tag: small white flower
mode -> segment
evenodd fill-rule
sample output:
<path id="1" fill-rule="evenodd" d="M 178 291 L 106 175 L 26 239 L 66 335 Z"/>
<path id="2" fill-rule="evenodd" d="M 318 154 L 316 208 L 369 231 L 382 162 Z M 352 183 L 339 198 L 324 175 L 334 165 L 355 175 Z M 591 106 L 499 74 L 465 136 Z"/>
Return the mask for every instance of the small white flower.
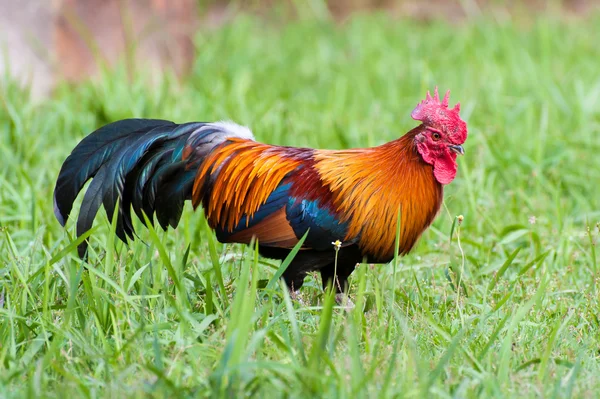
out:
<path id="1" fill-rule="evenodd" d="M 529 223 L 533 225 L 534 224 L 536 224 L 536 220 L 537 222 L 536 216 L 530 216 L 528 219 Z"/>
<path id="2" fill-rule="evenodd" d="M 334 241 L 336 242 L 332 242 L 332 244 L 336 250 L 339 250 L 342 244 L 343 243 L 339 240 Z"/>

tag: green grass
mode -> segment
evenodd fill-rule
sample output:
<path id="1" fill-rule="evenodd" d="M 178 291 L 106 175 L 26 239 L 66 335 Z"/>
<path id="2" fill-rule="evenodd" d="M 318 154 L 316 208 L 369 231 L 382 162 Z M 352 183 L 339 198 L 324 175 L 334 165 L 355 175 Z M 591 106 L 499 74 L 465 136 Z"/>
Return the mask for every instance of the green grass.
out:
<path id="1" fill-rule="evenodd" d="M 167 75 L 153 87 L 142 72 L 129 79 L 125 67 L 106 74 L 94 82 L 76 87 L 62 85 L 51 99 L 36 104 L 13 85 L 4 82 L 0 97 L 0 397 L 203 397 L 207 396 L 302 397 L 595 397 L 600 389 L 599 267 L 596 246 L 600 216 L 600 48 L 597 43 L 598 17 L 569 22 L 544 16 L 536 21 L 498 21 L 488 16 L 459 25 L 397 21 L 378 15 L 356 17 L 341 25 L 308 20 L 281 26 L 242 16 L 215 32 L 197 35 L 198 56 L 191 76 L 180 83 Z M 303 303 L 293 302 L 279 284 L 263 288 L 278 270 L 279 263 L 258 257 L 250 247 L 220 245 L 210 233 L 202 214 L 188 208 L 177 231 L 141 231 L 141 239 L 127 247 L 114 238 L 105 215 L 98 218 L 91 243 L 90 263 L 85 266 L 76 257 L 73 222 L 64 231 L 53 217 L 52 189 L 62 161 L 83 136 L 104 123 L 132 116 L 163 118 L 179 121 L 231 119 L 251 126 L 261 142 L 331 148 L 370 146 L 393 140 L 416 125 L 409 113 L 433 86 L 452 90 L 452 103 L 460 99 L 470 133 L 455 181 L 446 188 L 444 209 L 412 253 L 394 265 L 361 265 L 352 277 L 351 294 L 357 306 L 353 312 L 340 311 L 321 290 L 319 278 L 310 278 L 302 290 Z"/>

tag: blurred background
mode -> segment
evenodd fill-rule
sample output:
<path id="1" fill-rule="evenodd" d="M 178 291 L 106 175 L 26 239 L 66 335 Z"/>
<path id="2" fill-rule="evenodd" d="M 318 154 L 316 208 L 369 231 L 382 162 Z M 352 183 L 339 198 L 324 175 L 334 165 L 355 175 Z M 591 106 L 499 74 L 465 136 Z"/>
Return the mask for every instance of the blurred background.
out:
<path id="1" fill-rule="evenodd" d="M 436 0 L 432 1 L 402 0 L 186 0 L 0 0 L 0 76 L 5 80 L 11 78 L 30 88 L 33 98 L 48 96 L 57 81 L 79 82 L 95 75 L 102 66 L 112 66 L 117 60 L 125 59 L 131 67 L 162 71 L 167 68 L 181 77 L 189 72 L 195 56 L 194 34 L 199 31 L 209 31 L 224 25 L 240 14 L 255 14 L 275 24 L 303 18 L 332 19 L 342 24 L 355 13 L 385 13 L 395 18 L 422 21 L 446 20 L 454 24 L 486 12 L 502 19 L 509 15 L 513 18 L 531 18 L 547 12 L 566 18 L 577 18 L 599 9 L 600 0 L 558 0 L 552 1 L 532 0 L 510 1 L 466 0 Z"/>

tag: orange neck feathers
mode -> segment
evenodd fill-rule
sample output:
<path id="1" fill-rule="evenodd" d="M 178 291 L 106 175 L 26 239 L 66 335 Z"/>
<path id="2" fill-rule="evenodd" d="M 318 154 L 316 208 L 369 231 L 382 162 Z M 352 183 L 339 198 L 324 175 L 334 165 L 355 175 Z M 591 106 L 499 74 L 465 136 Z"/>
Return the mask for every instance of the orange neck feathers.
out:
<path id="1" fill-rule="evenodd" d="M 399 247 L 400 254 L 405 254 L 411 249 L 422 233 L 433 221 L 441 205 L 443 197 L 443 187 L 434 177 L 432 166 L 424 162 L 416 148 L 413 137 L 421 131 L 422 127 L 417 127 L 399 139 L 374 148 L 339 151 L 319 151 L 315 153 L 316 167 L 324 183 L 328 184 L 333 194 L 333 202 L 343 221 L 350 221 L 346 241 L 359 236 L 358 243 L 362 251 L 377 261 L 389 261 L 393 256 L 398 212 L 401 211 L 401 237 Z"/>

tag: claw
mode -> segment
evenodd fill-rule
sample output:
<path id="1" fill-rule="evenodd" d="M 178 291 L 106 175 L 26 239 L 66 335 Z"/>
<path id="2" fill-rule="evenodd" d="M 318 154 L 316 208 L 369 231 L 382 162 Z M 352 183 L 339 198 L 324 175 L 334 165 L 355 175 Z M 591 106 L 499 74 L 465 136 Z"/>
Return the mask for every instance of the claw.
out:
<path id="1" fill-rule="evenodd" d="M 344 310 L 349 311 L 353 310 L 355 308 L 355 304 L 350 299 L 348 295 L 343 293 L 339 293 L 335 295 L 335 301 L 337 305 L 344 309 Z"/>
<path id="2" fill-rule="evenodd" d="M 294 290 L 296 291 L 291 291 L 290 296 L 293 301 L 296 302 L 302 306 L 305 307 L 306 305 L 304 301 L 301 297 L 300 291 L 298 290 Z"/>

